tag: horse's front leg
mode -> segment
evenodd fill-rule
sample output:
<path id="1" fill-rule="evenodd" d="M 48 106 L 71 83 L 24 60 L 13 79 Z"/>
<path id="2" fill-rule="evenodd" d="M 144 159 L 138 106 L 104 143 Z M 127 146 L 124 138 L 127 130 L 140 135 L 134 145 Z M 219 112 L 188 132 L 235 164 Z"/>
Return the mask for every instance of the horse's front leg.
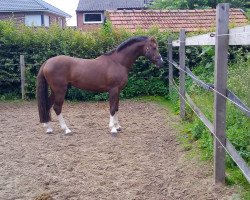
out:
<path id="1" fill-rule="evenodd" d="M 118 122 L 118 118 L 117 114 L 119 105 L 119 89 L 117 88 L 112 88 L 109 92 L 110 111 L 110 120 L 109 125 L 112 134 L 116 134 L 117 132 L 117 131 L 121 130 L 121 127 Z"/>

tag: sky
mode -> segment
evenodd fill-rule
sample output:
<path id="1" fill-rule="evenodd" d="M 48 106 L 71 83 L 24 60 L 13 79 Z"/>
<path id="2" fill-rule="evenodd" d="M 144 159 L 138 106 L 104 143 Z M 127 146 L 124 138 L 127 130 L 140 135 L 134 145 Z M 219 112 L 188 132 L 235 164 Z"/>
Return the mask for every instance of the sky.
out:
<path id="1" fill-rule="evenodd" d="M 46 2 L 54 6 L 71 15 L 72 17 L 70 19 L 66 19 L 68 20 L 67 23 L 68 26 L 76 26 L 76 15 L 75 11 L 77 7 L 79 0 L 43 0 Z"/>

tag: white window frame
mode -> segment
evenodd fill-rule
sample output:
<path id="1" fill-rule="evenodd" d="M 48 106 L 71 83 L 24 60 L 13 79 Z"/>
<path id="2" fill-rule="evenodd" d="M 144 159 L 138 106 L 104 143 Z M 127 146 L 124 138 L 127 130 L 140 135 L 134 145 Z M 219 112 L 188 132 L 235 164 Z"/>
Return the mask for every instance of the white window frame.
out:
<path id="1" fill-rule="evenodd" d="M 25 16 L 25 25 L 28 26 L 32 26 L 41 27 L 42 25 L 42 18 L 40 13 L 40 15 L 38 14 L 28 14 L 26 15 Z"/>
<path id="2" fill-rule="evenodd" d="M 90 13 L 83 13 L 83 23 L 86 24 L 99 24 L 103 23 L 104 20 L 103 13 L 94 13 L 88 12 Z M 101 16 L 101 21 L 87 21 L 86 23 L 85 19 L 85 15 L 87 14 L 100 14 Z"/>

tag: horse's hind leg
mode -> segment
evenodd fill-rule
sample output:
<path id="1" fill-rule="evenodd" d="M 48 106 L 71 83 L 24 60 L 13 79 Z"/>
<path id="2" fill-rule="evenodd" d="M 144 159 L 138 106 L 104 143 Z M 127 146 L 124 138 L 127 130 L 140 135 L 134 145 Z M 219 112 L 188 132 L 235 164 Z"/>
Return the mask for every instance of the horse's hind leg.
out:
<path id="1" fill-rule="evenodd" d="M 66 93 L 67 87 L 64 88 L 64 89 L 59 92 L 57 92 L 55 96 L 55 100 L 53 108 L 58 117 L 59 122 L 62 129 L 65 130 L 65 134 L 71 133 L 71 131 L 67 126 L 62 115 L 61 110 L 62 112 L 62 107 L 64 100 L 65 95 Z"/>
<path id="2" fill-rule="evenodd" d="M 55 100 L 55 96 L 53 91 L 51 89 L 51 93 L 49 97 L 48 107 L 47 110 L 50 111 L 50 110 L 53 105 Z M 44 122 L 44 126 L 46 129 L 46 133 L 52 133 L 53 131 L 53 130 L 49 122 L 45 123 Z"/>
<path id="3" fill-rule="evenodd" d="M 51 93 L 49 97 L 49 101 L 48 110 L 50 110 L 54 104 L 55 100 L 55 94 L 51 88 Z"/>

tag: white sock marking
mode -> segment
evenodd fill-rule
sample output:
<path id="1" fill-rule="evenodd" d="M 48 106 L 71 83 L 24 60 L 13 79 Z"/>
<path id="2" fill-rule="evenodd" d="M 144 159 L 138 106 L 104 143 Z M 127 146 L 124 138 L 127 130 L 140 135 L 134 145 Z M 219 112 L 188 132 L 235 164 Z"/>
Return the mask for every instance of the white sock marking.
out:
<path id="1" fill-rule="evenodd" d="M 118 117 L 117 112 L 113 115 L 115 116 L 110 115 L 110 119 L 109 126 L 111 130 L 111 133 L 116 133 L 118 132 L 116 131 L 121 129 L 121 127 L 118 122 Z"/>
<path id="2" fill-rule="evenodd" d="M 114 127 L 115 123 L 115 114 L 114 116 L 110 115 L 110 119 L 109 126 L 111 129 Z"/>
<path id="3" fill-rule="evenodd" d="M 46 133 L 52 133 L 53 131 L 53 129 L 51 127 L 49 122 L 46 123 L 45 122 L 43 126 L 46 128 Z"/>
<path id="4" fill-rule="evenodd" d="M 67 126 L 61 113 L 60 115 L 59 113 L 58 118 L 59 122 L 62 129 L 65 130 L 65 134 L 71 133 L 71 131 Z"/>
<path id="5" fill-rule="evenodd" d="M 114 126 L 111 130 L 111 133 L 117 133 L 117 130 Z"/>

